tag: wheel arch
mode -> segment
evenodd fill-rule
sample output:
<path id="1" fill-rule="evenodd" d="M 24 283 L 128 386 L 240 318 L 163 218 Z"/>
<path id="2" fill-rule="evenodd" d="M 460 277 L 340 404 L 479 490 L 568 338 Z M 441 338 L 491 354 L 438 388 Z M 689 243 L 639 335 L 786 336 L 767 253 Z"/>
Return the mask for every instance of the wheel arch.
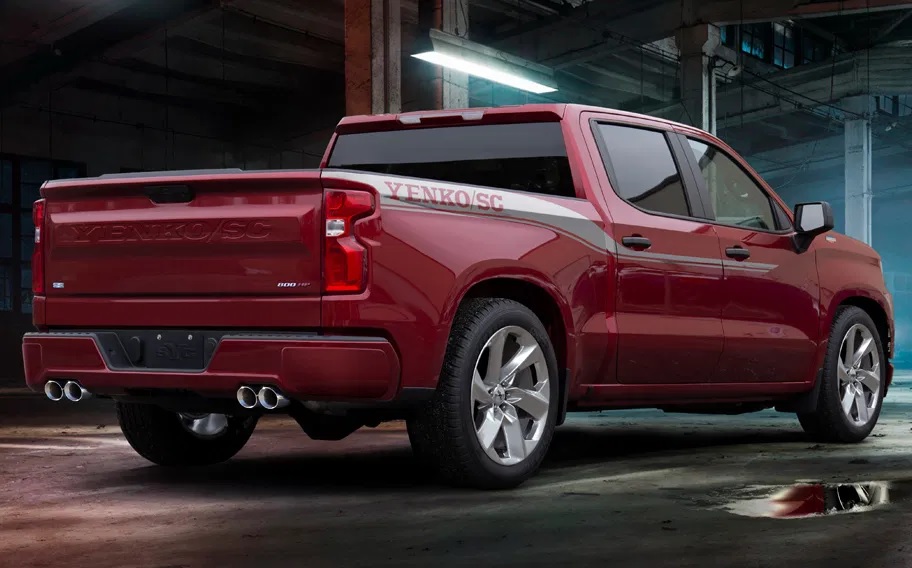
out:
<path id="1" fill-rule="evenodd" d="M 880 299 L 868 291 L 864 290 L 849 290 L 835 296 L 831 304 L 831 308 L 827 314 L 824 331 L 828 334 L 839 308 L 846 306 L 852 306 L 860 308 L 872 318 L 884 344 L 885 353 L 889 360 L 893 355 L 893 329 L 888 312 L 885 306 L 886 299 Z"/>
<path id="2" fill-rule="evenodd" d="M 568 387 L 573 367 L 572 354 L 574 350 L 570 309 L 557 293 L 554 287 L 545 285 L 542 281 L 526 277 L 504 276 L 495 276 L 475 282 L 464 290 L 455 306 L 454 312 L 467 301 L 477 298 L 503 298 L 515 301 L 527 307 L 540 319 L 548 334 L 555 352 L 558 367 L 560 394 L 558 424 L 562 423 L 565 416 L 568 399 Z"/>
<path id="3" fill-rule="evenodd" d="M 886 359 L 887 385 L 885 393 L 892 381 L 892 367 L 889 361 L 893 358 L 894 347 L 894 331 L 889 309 L 884 306 L 889 306 L 886 299 L 865 289 L 855 289 L 853 290 L 846 290 L 834 296 L 822 318 L 821 335 L 812 384 L 817 382 L 817 371 L 821 369 L 824 364 L 831 329 L 837 313 L 841 307 L 852 306 L 861 309 L 871 317 L 883 342 Z"/>

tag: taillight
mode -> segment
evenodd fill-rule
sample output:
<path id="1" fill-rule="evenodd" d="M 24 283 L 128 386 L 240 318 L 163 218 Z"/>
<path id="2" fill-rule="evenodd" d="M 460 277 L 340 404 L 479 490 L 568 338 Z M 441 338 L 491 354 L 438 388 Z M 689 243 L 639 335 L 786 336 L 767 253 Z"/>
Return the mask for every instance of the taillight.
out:
<path id="1" fill-rule="evenodd" d="M 367 282 L 368 260 L 367 250 L 358 241 L 354 235 L 353 227 L 355 220 L 374 211 L 373 195 L 367 192 L 351 190 L 327 190 L 325 194 L 324 212 L 325 224 L 324 268 L 323 290 L 327 293 L 356 293 L 364 290 Z"/>
<path id="2" fill-rule="evenodd" d="M 32 276 L 32 293 L 36 296 L 41 296 L 45 294 L 44 259 L 43 242 L 46 237 L 45 228 L 45 200 L 42 199 L 35 202 L 33 206 L 33 221 L 35 229 L 34 236 L 34 246 L 31 264 Z"/>

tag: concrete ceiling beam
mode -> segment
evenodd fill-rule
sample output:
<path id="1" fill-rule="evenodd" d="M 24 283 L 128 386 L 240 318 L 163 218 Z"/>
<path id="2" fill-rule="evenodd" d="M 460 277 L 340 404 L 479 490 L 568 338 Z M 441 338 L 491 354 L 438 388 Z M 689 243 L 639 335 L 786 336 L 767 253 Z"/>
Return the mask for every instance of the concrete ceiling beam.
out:
<path id="1" fill-rule="evenodd" d="M 69 8 L 62 16 L 49 18 L 47 21 L 29 26 L 24 26 L 11 37 L 7 37 L 8 43 L 17 47 L 5 46 L 0 55 L 0 65 L 5 65 L 13 61 L 52 47 L 54 43 L 80 30 L 107 18 L 128 7 L 137 0 L 90 0 L 74 8 Z"/>
<path id="2" fill-rule="evenodd" d="M 227 10 L 258 17 L 265 21 L 279 23 L 286 27 L 303 32 L 340 44 L 344 42 L 343 8 L 342 3 L 329 1 L 309 2 L 304 7 L 299 0 L 222 0 L 222 7 Z"/>
<path id="3" fill-rule="evenodd" d="M 215 6 L 214 0 L 163 0 L 153 3 L 138 0 L 128 8 L 65 37 L 58 42 L 59 53 L 37 53 L 9 65 L 0 68 L 0 108 L 15 101 L 17 97 L 25 93 L 52 91 L 85 74 L 94 60 L 114 60 L 136 52 L 160 39 L 167 30 L 209 15 Z"/>
<path id="4" fill-rule="evenodd" d="M 876 48 L 871 50 L 840 55 L 835 59 L 797 67 L 761 77 L 745 77 L 744 84 L 737 80 L 717 90 L 717 128 L 725 128 L 801 110 L 816 109 L 829 113 L 840 113 L 838 101 L 851 96 L 870 94 L 883 95 L 912 95 L 912 79 L 907 71 L 912 65 L 912 51 L 900 48 Z M 654 107 L 643 111 L 659 117 L 677 117 L 680 113 L 680 103 Z"/>
<path id="5" fill-rule="evenodd" d="M 308 67 L 341 71 L 344 64 L 344 49 L 342 44 L 331 41 L 303 32 L 252 17 L 246 14 L 237 13 L 226 10 L 206 24 L 187 29 L 182 35 L 220 49 Z"/>
<path id="6" fill-rule="evenodd" d="M 621 35 L 630 43 L 645 43 L 672 36 L 678 28 L 702 24 L 716 24 L 811 18 L 895 10 L 912 9 L 912 2 L 892 0 L 847 0 L 813 3 L 800 3 L 796 0 L 767 0 L 763 2 L 744 2 L 740 0 L 717 0 L 682 4 L 680 0 L 654 0 L 649 2 L 630 0 L 594 0 L 573 9 L 565 16 L 556 16 L 545 21 L 520 24 L 512 35 L 494 43 L 499 49 L 535 60 L 546 65 L 560 64 L 561 59 L 594 50 L 606 45 L 608 50 L 620 42 L 610 34 Z"/>

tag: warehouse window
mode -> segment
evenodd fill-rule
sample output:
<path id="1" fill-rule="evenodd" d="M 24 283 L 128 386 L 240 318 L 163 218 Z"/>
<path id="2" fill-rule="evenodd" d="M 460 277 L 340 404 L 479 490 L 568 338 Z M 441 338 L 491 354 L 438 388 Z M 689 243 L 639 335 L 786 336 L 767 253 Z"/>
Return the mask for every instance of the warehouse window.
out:
<path id="1" fill-rule="evenodd" d="M 822 61 L 829 59 L 833 52 L 833 47 L 832 43 L 828 42 L 803 29 L 801 40 L 801 63 L 805 64 Z"/>
<path id="2" fill-rule="evenodd" d="M 734 48 L 736 43 L 738 25 L 724 25 L 719 28 L 720 32 L 720 41 L 723 45 Z"/>
<path id="3" fill-rule="evenodd" d="M 764 24 L 750 24 L 742 26 L 741 31 L 741 51 L 751 55 L 760 59 L 764 59 L 766 55 L 766 38 L 768 28 L 764 28 Z"/>
<path id="4" fill-rule="evenodd" d="M 795 65 L 796 44 L 794 28 L 790 24 L 778 23 L 773 23 L 773 64 L 784 69 L 789 69 Z"/>
<path id="5" fill-rule="evenodd" d="M 35 200 L 39 199 L 41 185 L 48 179 L 83 177 L 85 170 L 84 165 L 67 162 L 2 155 L 0 159 L 0 311 L 12 311 L 22 313 L 32 313 L 31 272 L 31 257 L 34 246 L 34 226 L 32 220 L 32 207 Z"/>

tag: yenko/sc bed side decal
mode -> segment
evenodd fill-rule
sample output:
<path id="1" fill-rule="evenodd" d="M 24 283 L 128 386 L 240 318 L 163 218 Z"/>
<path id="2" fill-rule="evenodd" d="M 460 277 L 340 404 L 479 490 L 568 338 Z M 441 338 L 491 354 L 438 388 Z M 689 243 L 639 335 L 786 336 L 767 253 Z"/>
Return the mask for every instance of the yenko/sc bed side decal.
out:
<path id="1" fill-rule="evenodd" d="M 374 187 L 381 197 L 381 207 L 388 209 L 443 214 L 487 216 L 548 228 L 599 252 L 610 253 L 622 258 L 651 262 L 675 263 L 687 266 L 745 271 L 761 273 L 775 269 L 777 265 L 739 261 L 726 261 L 718 257 L 708 258 L 630 250 L 620 246 L 596 223 L 581 213 L 550 200 L 528 193 L 442 182 L 431 180 L 344 170 L 328 170 L 323 174 L 327 177 L 365 183 Z"/>
<path id="2" fill-rule="evenodd" d="M 326 176 L 366 183 L 375 188 L 382 199 L 381 207 L 409 210 L 420 210 L 501 218 L 539 225 L 555 230 L 599 252 L 616 252 L 616 245 L 599 225 L 582 214 L 562 205 L 524 193 L 402 177 L 343 171 L 333 171 Z"/>

